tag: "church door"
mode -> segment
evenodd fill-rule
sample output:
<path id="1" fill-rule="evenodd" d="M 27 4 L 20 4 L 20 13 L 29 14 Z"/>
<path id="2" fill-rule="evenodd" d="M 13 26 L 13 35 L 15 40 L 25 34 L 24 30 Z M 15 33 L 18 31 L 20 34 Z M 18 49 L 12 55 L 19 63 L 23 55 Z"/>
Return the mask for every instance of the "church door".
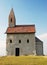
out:
<path id="1" fill-rule="evenodd" d="M 19 48 L 16 48 L 15 51 L 15 56 L 19 56 Z"/>

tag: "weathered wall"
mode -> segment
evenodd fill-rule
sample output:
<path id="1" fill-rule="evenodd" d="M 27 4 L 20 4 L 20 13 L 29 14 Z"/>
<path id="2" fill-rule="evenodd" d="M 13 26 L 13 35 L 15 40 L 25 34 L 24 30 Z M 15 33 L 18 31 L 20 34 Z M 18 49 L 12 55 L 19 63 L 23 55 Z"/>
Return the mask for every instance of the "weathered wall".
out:
<path id="1" fill-rule="evenodd" d="M 33 33 L 31 34 L 7 34 L 7 40 L 6 45 L 7 55 L 15 55 L 15 48 L 20 48 L 20 55 L 31 55 L 31 54 L 35 55 L 36 54 L 35 45 L 35 34 Z M 12 43 L 10 43 L 10 39 L 12 39 Z M 29 39 L 29 43 L 27 43 L 27 39 Z M 21 40 L 21 43 L 19 43 L 19 40 Z"/>
<path id="2" fill-rule="evenodd" d="M 43 55 L 43 42 L 38 39 L 37 38 L 36 45 L 36 54 L 39 55 Z"/>

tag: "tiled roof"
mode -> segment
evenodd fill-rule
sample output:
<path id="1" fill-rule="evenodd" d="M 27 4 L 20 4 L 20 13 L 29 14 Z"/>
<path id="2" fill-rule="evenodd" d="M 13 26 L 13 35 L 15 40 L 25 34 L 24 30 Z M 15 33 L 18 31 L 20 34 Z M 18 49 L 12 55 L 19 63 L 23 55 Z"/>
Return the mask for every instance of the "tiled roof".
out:
<path id="1" fill-rule="evenodd" d="M 35 33 L 35 25 L 17 25 L 14 27 L 8 27 L 6 33 L 9 33 L 7 34 L 12 33 Z"/>
<path id="2" fill-rule="evenodd" d="M 42 42 L 43 43 L 39 38 L 35 37 L 35 41 L 38 42 Z"/>

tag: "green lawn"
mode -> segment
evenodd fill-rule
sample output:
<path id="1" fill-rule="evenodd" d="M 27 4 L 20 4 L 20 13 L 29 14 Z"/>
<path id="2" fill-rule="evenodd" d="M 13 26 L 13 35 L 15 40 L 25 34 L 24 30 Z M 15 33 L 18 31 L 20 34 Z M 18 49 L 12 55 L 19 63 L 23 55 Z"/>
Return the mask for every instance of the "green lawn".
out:
<path id="1" fill-rule="evenodd" d="M 13 56 L 8 56 L 4 57 L 0 57 L 0 65 L 47 65 L 47 56 L 17 56 L 19 57 Z"/>

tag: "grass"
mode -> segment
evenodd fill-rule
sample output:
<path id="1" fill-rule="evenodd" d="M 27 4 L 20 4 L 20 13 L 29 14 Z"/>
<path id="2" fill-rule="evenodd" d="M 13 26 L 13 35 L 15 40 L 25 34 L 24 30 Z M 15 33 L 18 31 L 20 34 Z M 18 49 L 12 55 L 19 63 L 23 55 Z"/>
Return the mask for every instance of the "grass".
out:
<path id="1" fill-rule="evenodd" d="M 18 57 L 14 56 L 7 56 L 3 57 L 0 57 L 0 65 L 47 65 L 47 56 L 16 56 Z"/>

